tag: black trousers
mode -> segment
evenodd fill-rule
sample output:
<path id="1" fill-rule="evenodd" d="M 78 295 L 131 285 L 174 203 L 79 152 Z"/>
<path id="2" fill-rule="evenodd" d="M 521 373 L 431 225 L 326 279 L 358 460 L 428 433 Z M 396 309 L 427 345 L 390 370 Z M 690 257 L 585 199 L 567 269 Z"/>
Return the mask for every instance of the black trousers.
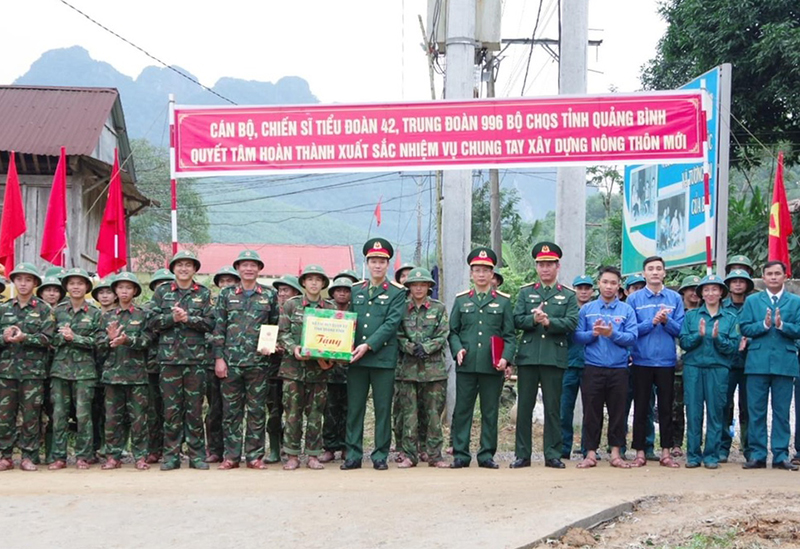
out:
<path id="1" fill-rule="evenodd" d="M 640 366 L 634 364 L 631 369 L 634 389 L 634 399 L 633 448 L 638 451 L 645 451 L 650 397 L 653 385 L 655 385 L 659 420 L 660 442 L 662 448 L 672 448 L 674 444 L 674 430 L 672 413 L 674 398 L 674 367 L 654 367 Z"/>
<path id="2" fill-rule="evenodd" d="M 584 447 L 586 451 L 596 451 L 600 444 L 604 416 L 603 411 L 604 405 L 608 410 L 609 421 L 608 434 L 608 444 L 613 447 L 620 447 L 625 445 L 626 432 L 626 409 L 628 385 L 628 368 L 609 368 L 593 366 L 587 364 L 584 369 L 581 385 L 581 391 L 583 406 L 583 419 Z"/>

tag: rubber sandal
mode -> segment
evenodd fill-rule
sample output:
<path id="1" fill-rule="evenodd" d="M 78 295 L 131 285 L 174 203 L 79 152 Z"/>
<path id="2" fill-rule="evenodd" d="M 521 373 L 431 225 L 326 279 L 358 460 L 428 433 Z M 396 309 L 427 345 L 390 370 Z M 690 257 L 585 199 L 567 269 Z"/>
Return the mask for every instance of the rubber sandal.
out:
<path id="1" fill-rule="evenodd" d="M 659 461 L 660 465 L 664 467 L 673 468 L 678 468 L 681 466 L 673 460 L 671 456 L 663 456 Z"/>
<path id="2" fill-rule="evenodd" d="M 631 468 L 631 464 L 627 462 L 622 458 L 620 457 L 616 457 L 610 461 L 610 465 L 613 467 L 618 468 L 627 469 Z"/>
<path id="3" fill-rule="evenodd" d="M 307 468 L 314 470 L 321 470 L 325 468 L 323 464 L 321 463 L 319 459 L 311 457 L 308 461 L 307 464 Z"/>
<path id="4" fill-rule="evenodd" d="M 631 467 L 641 467 L 646 466 L 647 462 L 646 458 L 641 456 L 637 456 L 630 464 Z"/>
<path id="5" fill-rule="evenodd" d="M 587 457 L 577 464 L 577 468 L 583 469 L 595 467 L 597 464 L 597 460 L 593 458 Z"/>
<path id="6" fill-rule="evenodd" d="M 675 458 L 679 458 L 684 456 L 682 449 L 678 447 L 674 447 L 671 451 L 670 453 L 671 457 Z"/>

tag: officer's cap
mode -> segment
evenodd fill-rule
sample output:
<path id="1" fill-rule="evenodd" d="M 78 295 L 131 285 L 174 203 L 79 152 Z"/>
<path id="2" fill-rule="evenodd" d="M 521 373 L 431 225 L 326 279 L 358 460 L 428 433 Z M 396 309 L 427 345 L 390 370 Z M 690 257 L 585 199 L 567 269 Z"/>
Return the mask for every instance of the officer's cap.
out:
<path id="1" fill-rule="evenodd" d="M 495 253 L 491 248 L 485 247 L 480 247 L 472 250 L 467 257 L 467 262 L 469 266 L 478 265 L 487 266 L 493 269 L 496 265 L 497 261 L 497 257 Z"/>
<path id="2" fill-rule="evenodd" d="M 365 258 L 376 257 L 386 258 L 388 259 L 394 256 L 394 252 L 393 247 L 388 240 L 381 238 L 374 238 L 365 243 L 362 249 Z"/>
<path id="3" fill-rule="evenodd" d="M 543 241 L 534 245 L 532 251 L 532 255 L 535 261 L 559 261 L 563 254 L 560 247 L 554 243 Z"/>

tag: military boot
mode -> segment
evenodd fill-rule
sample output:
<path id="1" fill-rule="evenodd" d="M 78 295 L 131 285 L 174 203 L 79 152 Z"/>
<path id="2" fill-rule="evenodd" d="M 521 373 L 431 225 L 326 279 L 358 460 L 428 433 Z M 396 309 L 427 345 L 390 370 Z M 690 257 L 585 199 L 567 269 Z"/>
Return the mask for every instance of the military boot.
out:
<path id="1" fill-rule="evenodd" d="M 278 434 L 270 433 L 269 436 L 269 455 L 263 460 L 267 463 L 276 463 L 280 462 L 280 437 Z"/>

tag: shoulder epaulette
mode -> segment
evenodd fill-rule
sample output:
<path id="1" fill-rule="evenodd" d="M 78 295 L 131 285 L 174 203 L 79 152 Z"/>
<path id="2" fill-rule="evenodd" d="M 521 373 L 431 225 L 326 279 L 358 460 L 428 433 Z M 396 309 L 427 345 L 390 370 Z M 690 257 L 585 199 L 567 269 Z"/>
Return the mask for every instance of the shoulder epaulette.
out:
<path id="1" fill-rule="evenodd" d="M 405 291 L 407 288 L 403 285 L 393 280 L 391 280 L 390 283 L 396 287 Z"/>
<path id="2" fill-rule="evenodd" d="M 506 299 L 510 299 L 510 294 L 497 290 L 495 290 L 497 294 L 501 295 L 502 296 L 508 298 Z"/>
<path id="3" fill-rule="evenodd" d="M 534 282 L 530 282 L 532 283 L 525 284 L 519 287 L 522 288 L 531 287 L 535 285 L 536 283 Z"/>
<path id="4" fill-rule="evenodd" d="M 575 293 L 575 289 L 574 288 L 570 286 L 565 284 L 562 284 L 560 285 L 562 289 L 566 289 L 574 293 Z"/>
<path id="5" fill-rule="evenodd" d="M 456 297 L 458 297 L 469 294 L 470 290 L 469 289 L 464 291 L 463 291 L 457 294 L 456 293 Z"/>

